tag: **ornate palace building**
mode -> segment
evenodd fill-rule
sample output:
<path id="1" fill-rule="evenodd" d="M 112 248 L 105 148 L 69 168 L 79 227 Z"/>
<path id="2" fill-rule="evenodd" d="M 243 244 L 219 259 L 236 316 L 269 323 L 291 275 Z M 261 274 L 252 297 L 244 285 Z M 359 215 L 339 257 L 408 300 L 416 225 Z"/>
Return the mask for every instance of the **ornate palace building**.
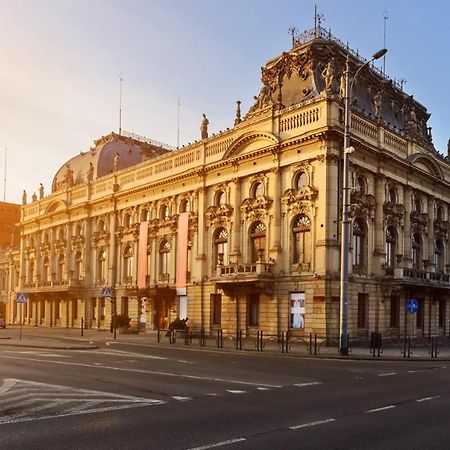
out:
<path id="1" fill-rule="evenodd" d="M 201 140 L 177 150 L 126 133 L 105 135 L 89 150 L 74 157 L 55 174 L 51 194 L 21 207 L 19 290 L 29 293 L 24 322 L 30 325 L 79 327 L 82 318 L 87 327 L 109 329 L 113 303 L 102 295 L 103 288 L 109 286 L 118 312 L 131 317 L 131 327 L 148 329 L 165 328 L 172 319 L 188 316 L 191 328 L 212 331 L 221 327 L 226 334 L 241 330 L 250 334 L 259 330 L 272 335 L 288 330 L 299 334 L 311 332 L 336 337 L 339 329 L 340 257 L 344 121 L 343 80 L 347 56 L 352 74 L 366 61 L 321 27 L 293 38 L 294 48 L 267 62 L 261 73 L 262 86 L 255 102 L 242 118 L 239 103 L 233 128 L 208 137 L 208 120 L 204 117 Z M 396 335 L 402 332 L 406 320 L 405 301 L 416 297 L 420 305 L 412 329 L 417 336 L 448 333 L 450 290 L 450 255 L 448 249 L 450 190 L 450 167 L 448 159 L 435 150 L 427 123 L 429 112 L 394 82 L 370 65 L 363 68 L 355 80 L 351 98 L 351 142 L 355 150 L 351 157 L 351 205 L 352 227 L 349 278 L 349 335 L 366 336 L 373 331 Z M 17 324 L 18 316 L 12 295 L 6 319 Z"/>

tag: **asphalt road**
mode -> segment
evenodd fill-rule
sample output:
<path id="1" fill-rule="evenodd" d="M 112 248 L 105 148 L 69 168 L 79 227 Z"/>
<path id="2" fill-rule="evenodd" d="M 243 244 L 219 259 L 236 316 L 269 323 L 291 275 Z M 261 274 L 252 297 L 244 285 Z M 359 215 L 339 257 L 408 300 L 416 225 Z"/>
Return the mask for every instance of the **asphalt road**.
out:
<path id="1" fill-rule="evenodd" d="M 279 355 L 213 352 L 189 348 L 173 348 L 124 343 L 110 343 L 102 340 L 97 350 L 48 350 L 0 346 L 0 449 L 204 449 L 209 448 L 254 449 L 450 449 L 450 363 L 435 361 L 400 361 L 314 360 Z"/>

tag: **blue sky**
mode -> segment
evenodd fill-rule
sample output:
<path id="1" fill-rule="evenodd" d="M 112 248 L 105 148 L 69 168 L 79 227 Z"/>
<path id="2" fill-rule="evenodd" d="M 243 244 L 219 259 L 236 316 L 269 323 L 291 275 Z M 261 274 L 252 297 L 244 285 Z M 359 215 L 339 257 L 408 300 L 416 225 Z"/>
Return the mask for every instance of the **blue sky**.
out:
<path id="1" fill-rule="evenodd" d="M 22 189 L 26 189 L 30 196 L 42 181 L 48 194 L 53 176 L 62 164 L 76 154 L 89 148 L 94 140 L 118 128 L 119 78 L 123 75 L 123 128 L 175 146 L 177 142 L 177 97 L 181 98 L 180 121 L 180 144 L 186 144 L 199 138 L 202 113 L 207 113 L 211 133 L 233 126 L 236 99 L 241 99 L 243 114 L 247 111 L 260 86 L 260 67 L 269 59 L 290 48 L 289 27 L 294 26 L 301 31 L 313 27 L 314 3 L 324 16 L 323 26 L 366 57 L 383 47 L 383 15 L 388 12 L 386 74 L 394 79 L 406 79 L 405 91 L 428 108 L 435 146 L 442 153 L 447 154 L 447 141 L 450 135 L 447 107 L 450 99 L 449 88 L 450 41 L 448 27 L 450 4 L 443 0 L 425 1 L 305 0 L 252 1 L 248 0 L 0 0 L 0 171 L 2 182 L 4 171 L 4 148 L 8 148 L 6 201 L 20 202 Z M 3 182 L 0 195 L 3 201 Z"/>

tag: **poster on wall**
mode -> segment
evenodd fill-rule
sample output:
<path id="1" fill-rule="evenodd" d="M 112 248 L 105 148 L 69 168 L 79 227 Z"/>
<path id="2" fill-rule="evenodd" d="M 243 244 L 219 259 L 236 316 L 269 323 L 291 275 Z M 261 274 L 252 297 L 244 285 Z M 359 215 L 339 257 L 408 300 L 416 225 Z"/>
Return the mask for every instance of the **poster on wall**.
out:
<path id="1" fill-rule="evenodd" d="M 294 292 L 290 294 L 290 327 L 297 329 L 303 329 L 305 325 L 305 292 Z"/>

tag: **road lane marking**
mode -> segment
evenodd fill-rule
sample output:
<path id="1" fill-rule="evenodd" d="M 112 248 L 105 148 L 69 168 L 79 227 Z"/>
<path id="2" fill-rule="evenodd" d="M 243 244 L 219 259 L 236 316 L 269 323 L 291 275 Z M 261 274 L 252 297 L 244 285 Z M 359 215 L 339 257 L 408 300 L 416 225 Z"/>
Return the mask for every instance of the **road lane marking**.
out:
<path id="1" fill-rule="evenodd" d="M 424 397 L 426 398 L 417 399 L 416 402 L 420 402 L 429 401 L 440 397 L 440 395 L 436 395 L 438 396 Z"/>
<path id="2" fill-rule="evenodd" d="M 282 388 L 282 385 L 277 385 L 229 379 L 212 377 L 190 375 L 167 372 L 149 370 L 126 367 L 118 367 L 102 365 L 97 365 L 98 363 L 89 364 L 87 363 L 79 363 L 64 361 L 45 360 L 36 358 L 31 358 L 3 355 L 0 354 L 0 358 L 6 359 L 19 360 L 38 362 L 50 364 L 70 366 L 119 371 L 124 372 L 138 373 L 187 379 L 195 379 L 203 381 L 210 381 L 214 382 L 244 385 L 249 386 L 259 386 L 273 388 Z"/>
<path id="3" fill-rule="evenodd" d="M 184 360 L 177 360 L 177 362 L 187 364 L 195 364 L 195 362 Z"/>
<path id="4" fill-rule="evenodd" d="M 332 418 L 328 418 L 328 419 L 321 420 L 307 423 L 293 426 L 289 427 L 289 429 L 294 430 L 296 430 L 304 428 L 311 427 L 315 426 L 332 422 L 333 422 L 337 419 Z"/>
<path id="5" fill-rule="evenodd" d="M 416 370 L 408 370 L 407 373 L 416 373 L 421 372 L 424 370 L 422 369 L 418 369 Z"/>
<path id="6" fill-rule="evenodd" d="M 257 390 L 262 391 L 268 391 L 271 389 L 264 387 L 258 387 Z"/>
<path id="7" fill-rule="evenodd" d="M 224 441 L 213 443 L 198 447 L 190 448 L 187 450 L 204 450 L 216 447 L 233 444 L 239 442 L 245 441 L 247 439 L 245 438 L 234 438 L 236 439 L 231 439 Z"/>
<path id="8" fill-rule="evenodd" d="M 171 396 L 173 399 L 181 402 L 192 400 L 192 398 L 191 397 L 175 396 Z"/>
<path id="9" fill-rule="evenodd" d="M 389 372 L 391 373 L 384 373 L 378 374 L 379 377 L 383 377 L 396 375 L 398 373 L 394 372 Z"/>
<path id="10" fill-rule="evenodd" d="M 379 412 L 386 410 L 395 408 L 397 406 L 393 405 L 388 405 L 388 406 L 372 409 L 365 411 L 366 414 L 374 413 Z"/>
<path id="11" fill-rule="evenodd" d="M 2 407 L 3 414 L 0 418 L 0 425 L 21 422 L 84 414 L 89 414 L 99 412 L 165 404 L 166 401 L 154 399 L 82 389 L 65 386 L 41 383 L 17 379 L 5 379 L 0 387 L 0 403 Z M 16 392 L 21 392 L 25 390 L 29 391 L 27 395 L 15 396 Z"/>
<path id="12" fill-rule="evenodd" d="M 247 393 L 247 391 L 237 390 L 225 390 L 228 392 L 234 394 L 243 394 Z"/>
<path id="13" fill-rule="evenodd" d="M 294 384 L 294 386 L 299 387 L 304 387 L 308 386 L 319 385 L 323 383 L 316 381 L 312 382 L 310 382 L 300 383 Z"/>

